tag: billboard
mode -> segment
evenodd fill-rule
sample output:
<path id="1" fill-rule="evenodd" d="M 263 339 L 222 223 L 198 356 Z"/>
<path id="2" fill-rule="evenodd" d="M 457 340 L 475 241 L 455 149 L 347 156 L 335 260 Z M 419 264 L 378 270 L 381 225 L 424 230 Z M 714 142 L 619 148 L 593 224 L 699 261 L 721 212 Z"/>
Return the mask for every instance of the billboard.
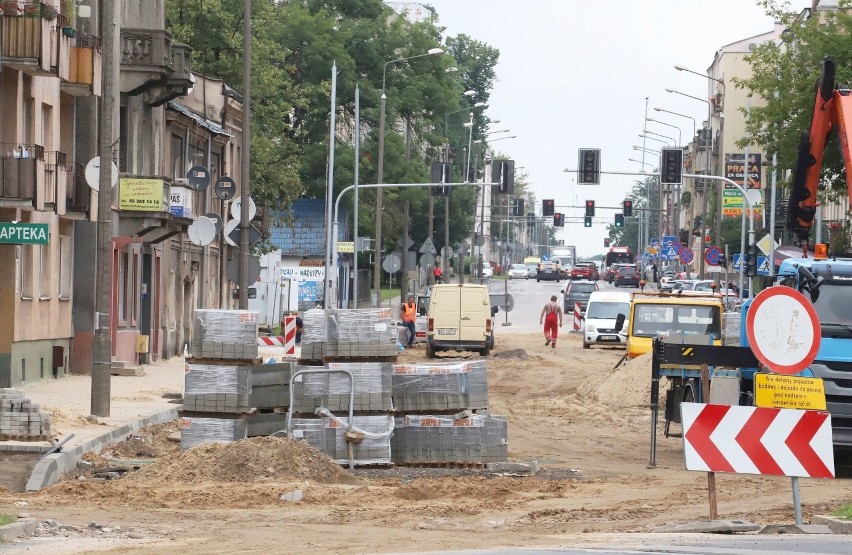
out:
<path id="1" fill-rule="evenodd" d="M 725 153 L 725 159 L 724 176 L 746 189 L 761 189 L 762 171 L 762 157 L 761 153 L 749 154 L 747 168 L 744 162 L 745 153 Z M 723 192 L 722 215 L 728 217 L 738 217 L 742 214 L 744 202 L 740 191 L 726 182 Z M 747 185 L 743 186 L 744 178 L 747 174 Z M 760 212 L 759 208 L 755 210 L 756 217 Z"/>

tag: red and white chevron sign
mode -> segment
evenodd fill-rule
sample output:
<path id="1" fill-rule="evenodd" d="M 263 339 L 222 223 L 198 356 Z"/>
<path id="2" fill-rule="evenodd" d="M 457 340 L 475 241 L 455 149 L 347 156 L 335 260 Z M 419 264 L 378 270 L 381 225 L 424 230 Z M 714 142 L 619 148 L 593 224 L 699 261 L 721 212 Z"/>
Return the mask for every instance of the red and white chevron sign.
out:
<path id="1" fill-rule="evenodd" d="M 818 411 L 690 403 L 681 403 L 686 470 L 823 478 L 833 478 L 835 474 L 830 413 Z"/>

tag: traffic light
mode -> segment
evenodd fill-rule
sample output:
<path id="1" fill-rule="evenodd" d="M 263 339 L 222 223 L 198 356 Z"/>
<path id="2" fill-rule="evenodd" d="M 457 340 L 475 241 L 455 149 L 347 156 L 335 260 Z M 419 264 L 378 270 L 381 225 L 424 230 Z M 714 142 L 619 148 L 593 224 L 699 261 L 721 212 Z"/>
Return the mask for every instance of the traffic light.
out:
<path id="1" fill-rule="evenodd" d="M 661 167 L 660 184 L 682 184 L 683 164 L 683 150 L 678 148 L 661 148 Z"/>
<path id="2" fill-rule="evenodd" d="M 451 171 L 452 167 L 450 163 L 437 162 L 433 162 L 431 166 L 431 183 L 452 183 Z M 433 186 L 430 193 L 434 196 L 449 196 L 452 189 L 452 187 L 442 186 Z"/>
<path id="3" fill-rule="evenodd" d="M 626 198 L 623 202 L 623 216 L 626 217 L 631 217 L 632 215 L 632 209 L 633 205 L 632 200 Z"/>
<path id="4" fill-rule="evenodd" d="M 527 213 L 527 225 L 528 227 L 532 227 L 534 225 L 536 216 L 534 212 L 531 212 Z"/>
<path id="5" fill-rule="evenodd" d="M 512 194 L 514 191 L 514 160 L 495 160 L 492 165 L 492 182 L 498 183 L 495 187 L 498 194 Z"/>
<path id="6" fill-rule="evenodd" d="M 587 184 L 598 185 L 600 182 L 600 149 L 579 149 L 578 164 L 578 184 Z"/>
<path id="7" fill-rule="evenodd" d="M 585 205 L 585 215 L 588 219 L 595 216 L 595 200 L 586 200 Z"/>
<path id="8" fill-rule="evenodd" d="M 604 238 L 604 247 L 606 248 L 610 247 L 610 238 Z"/>
<path id="9" fill-rule="evenodd" d="M 555 204 L 553 199 L 544 199 L 542 202 L 542 215 L 547 217 L 548 216 L 554 216 L 555 212 Z"/>
<path id="10" fill-rule="evenodd" d="M 615 215 L 614 224 L 616 228 L 623 228 L 624 226 L 624 215 L 620 213 L 616 213 Z"/>
<path id="11" fill-rule="evenodd" d="M 513 216 L 520 217 L 524 214 L 524 198 L 515 198 L 513 206 Z"/>
<path id="12" fill-rule="evenodd" d="M 745 258 L 745 274 L 750 277 L 754 277 L 757 273 L 758 253 L 758 248 L 756 245 L 752 244 L 746 247 Z"/>
<path id="13" fill-rule="evenodd" d="M 584 227 L 592 227 L 592 217 L 588 216 L 587 215 L 584 219 Z"/>
<path id="14" fill-rule="evenodd" d="M 564 227 L 564 215 L 561 213 L 554 213 L 553 216 L 553 226 L 556 227 Z"/>

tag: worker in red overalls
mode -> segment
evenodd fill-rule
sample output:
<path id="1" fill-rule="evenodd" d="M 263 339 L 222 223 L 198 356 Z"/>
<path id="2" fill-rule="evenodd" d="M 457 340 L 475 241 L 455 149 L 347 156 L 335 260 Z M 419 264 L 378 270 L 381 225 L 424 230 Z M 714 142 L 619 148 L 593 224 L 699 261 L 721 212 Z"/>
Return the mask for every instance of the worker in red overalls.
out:
<path id="1" fill-rule="evenodd" d="M 548 303 L 546 303 L 541 312 L 540 319 L 540 324 L 544 322 L 544 333 L 546 341 L 545 346 L 549 345 L 555 349 L 558 333 L 558 327 L 563 326 L 562 318 L 563 312 L 561 307 L 557 301 L 557 296 L 553 295 Z"/>

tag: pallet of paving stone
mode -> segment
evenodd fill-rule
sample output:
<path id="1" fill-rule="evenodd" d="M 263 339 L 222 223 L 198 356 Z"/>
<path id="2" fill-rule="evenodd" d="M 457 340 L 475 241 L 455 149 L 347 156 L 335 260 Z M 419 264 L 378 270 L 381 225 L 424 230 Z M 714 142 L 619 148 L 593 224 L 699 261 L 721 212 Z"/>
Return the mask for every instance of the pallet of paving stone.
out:
<path id="1" fill-rule="evenodd" d="M 252 375 L 252 367 L 247 365 L 221 364 L 199 364 L 192 362 L 187 362 L 186 367 L 184 386 L 183 410 L 193 412 L 216 413 L 246 413 L 251 409 Z"/>
<path id="2" fill-rule="evenodd" d="M 351 382 L 348 376 L 333 370 L 345 370 L 351 373 L 354 384 L 354 397 L 353 412 L 365 413 L 393 411 L 392 384 L 392 365 L 387 362 L 330 362 L 324 367 L 329 372 L 311 373 L 299 375 L 293 385 L 293 413 L 302 413 L 313 414 L 315 410 L 322 407 L 334 412 L 349 412 Z M 316 367 L 304 367 L 296 366 L 296 371 L 305 369 L 316 370 Z"/>
<path id="3" fill-rule="evenodd" d="M 333 415 L 314 418 L 294 418 L 292 422 L 293 427 L 292 438 L 305 440 L 314 447 L 328 455 L 339 464 L 349 464 L 349 445 L 345 440 L 345 434 L 349 428 L 348 417 L 338 417 Z M 353 464 L 357 466 L 386 466 L 392 464 L 390 439 L 393 433 L 394 419 L 392 415 L 365 415 L 353 417 L 353 429 L 357 432 L 364 432 L 365 436 L 361 443 L 353 445 Z"/>
<path id="4" fill-rule="evenodd" d="M 198 415 L 185 413 L 179 413 L 181 430 L 181 449 L 187 449 L 208 443 L 227 443 L 247 438 L 248 422 L 247 414 L 234 418 L 229 415 Z"/>
<path id="5" fill-rule="evenodd" d="M 474 359 L 469 361 L 396 364 L 393 368 L 393 395 L 395 411 L 403 413 L 444 413 L 468 409 L 475 410 L 487 410 L 489 403 L 487 384 L 487 370 L 485 360 Z"/>
<path id="6" fill-rule="evenodd" d="M 247 437 L 267 436 L 281 432 L 279 435 L 284 436 L 286 431 L 287 423 L 287 413 L 275 412 L 266 412 L 262 413 L 257 413 L 247 420 Z"/>
<path id="7" fill-rule="evenodd" d="M 249 402 L 250 406 L 257 409 L 288 408 L 290 401 L 290 382 L 296 365 L 291 362 L 278 363 L 264 364 L 251 367 L 251 390 Z"/>
<path id="8" fill-rule="evenodd" d="M 193 332 L 190 349 L 194 357 L 212 359 L 227 359 L 252 360 L 258 357 L 257 337 L 258 333 L 258 313 L 253 311 L 239 310 L 196 309 L 194 313 L 193 320 Z"/>
<path id="9" fill-rule="evenodd" d="M 423 464 L 449 464 L 454 465 L 481 464 L 507 461 L 508 454 L 507 419 L 503 417 L 472 416 L 462 419 L 432 415 L 410 415 L 396 418 L 394 433 L 391 443 L 394 463 L 400 465 Z"/>
<path id="10" fill-rule="evenodd" d="M 26 398 L 23 390 L 8 388 L 0 388 L 0 437 L 4 437 L 8 440 L 29 441 L 41 441 L 51 436 L 51 414 L 40 412 L 40 405 Z"/>

